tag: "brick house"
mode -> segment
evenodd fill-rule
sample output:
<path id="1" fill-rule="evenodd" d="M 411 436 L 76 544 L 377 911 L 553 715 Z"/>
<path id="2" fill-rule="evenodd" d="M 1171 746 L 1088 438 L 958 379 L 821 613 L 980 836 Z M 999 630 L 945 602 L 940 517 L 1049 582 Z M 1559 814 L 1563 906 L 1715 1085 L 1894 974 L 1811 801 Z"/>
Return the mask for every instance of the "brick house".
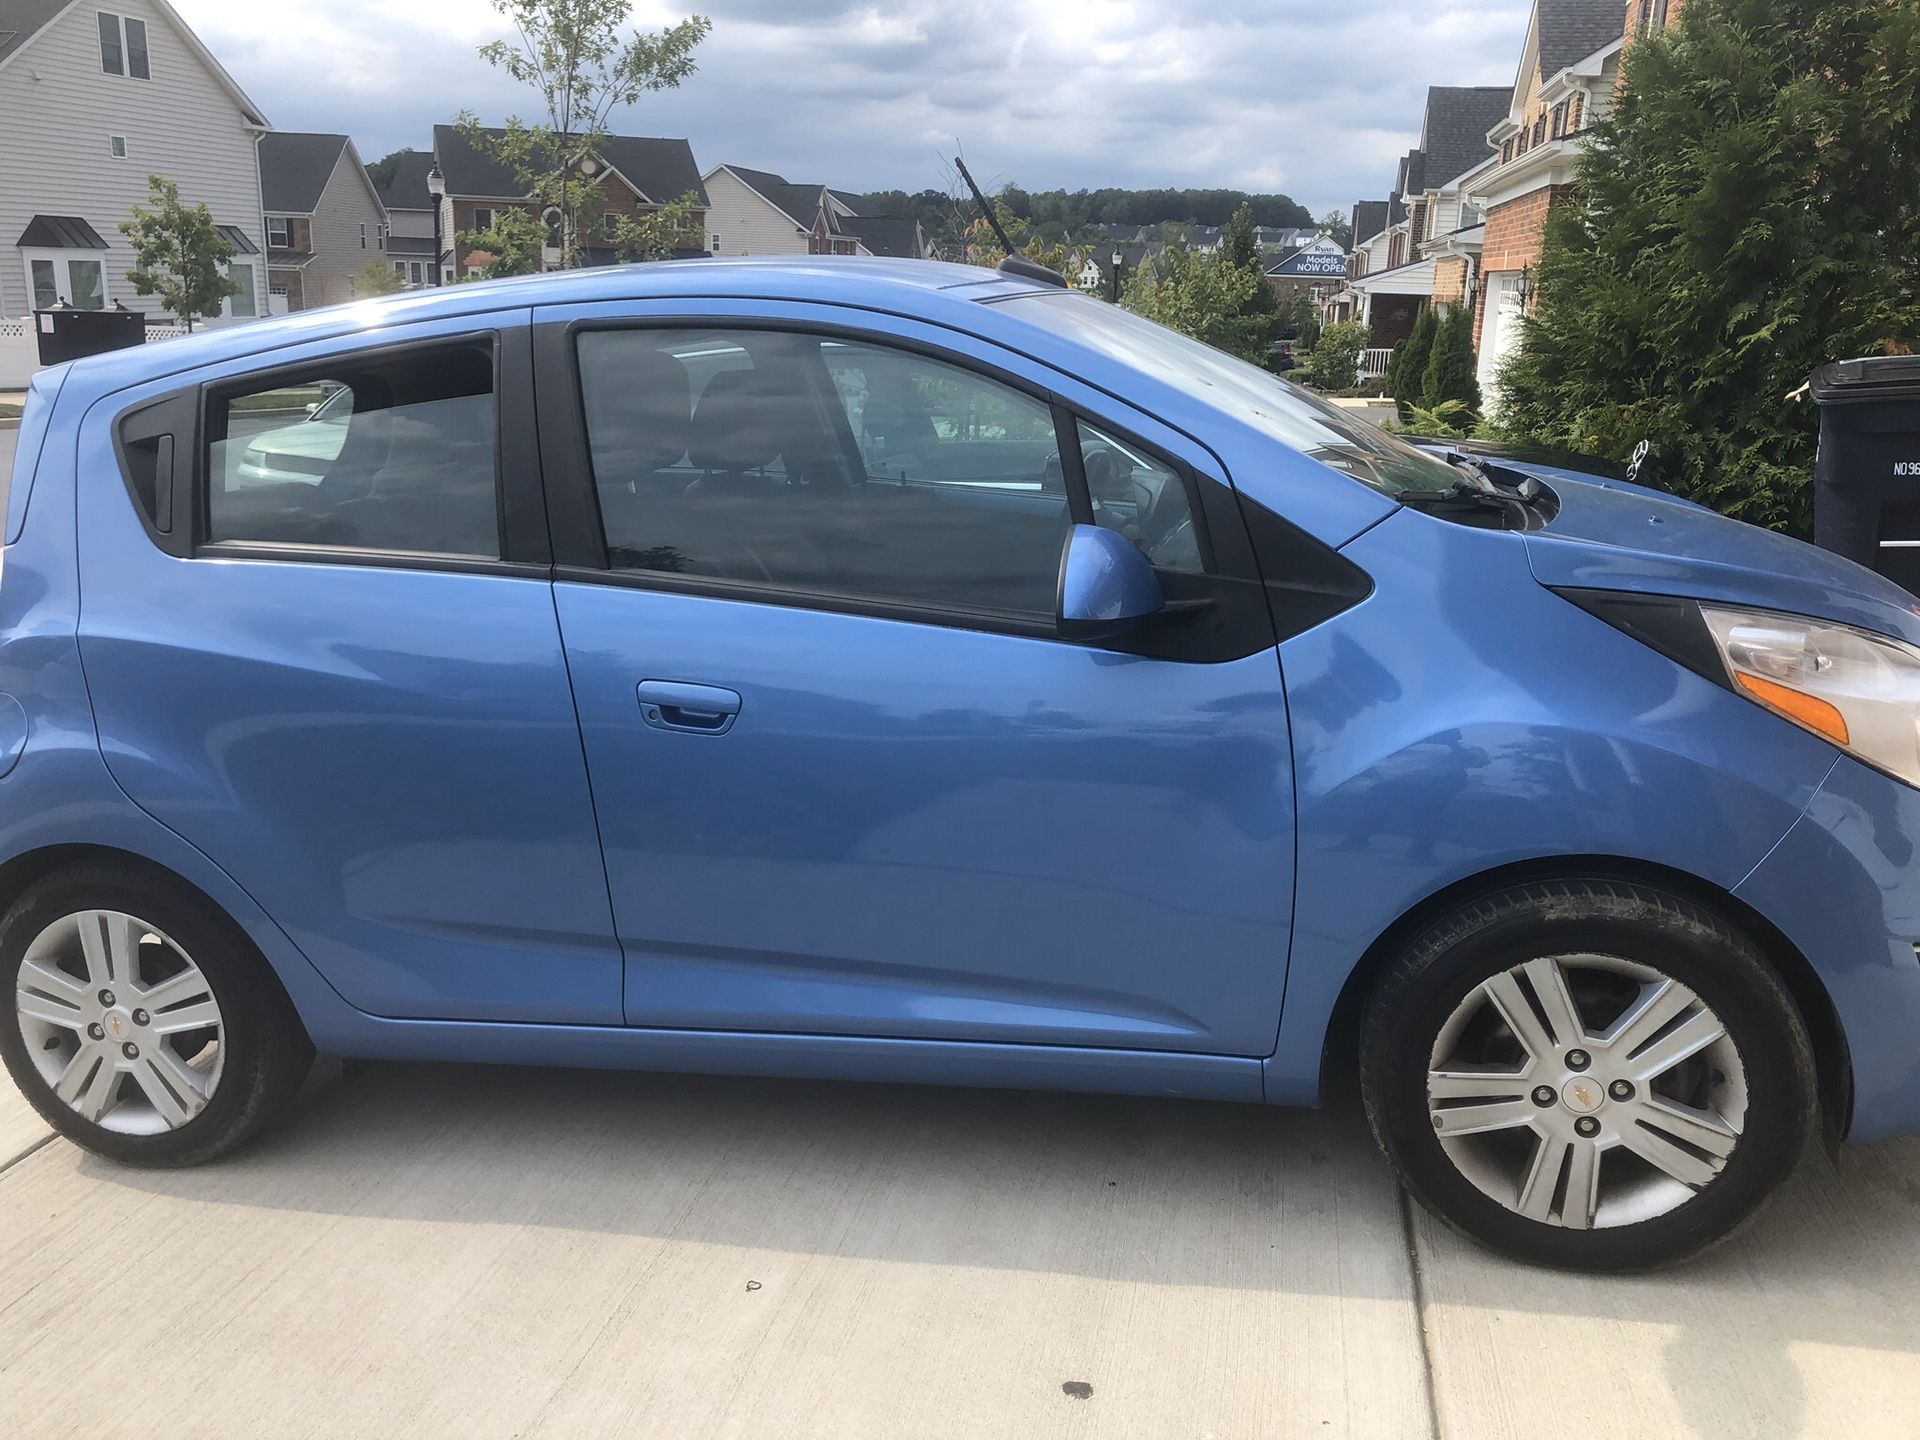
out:
<path id="1" fill-rule="evenodd" d="M 1497 371 L 1519 340 L 1519 319 L 1532 298 L 1531 275 L 1549 212 L 1572 192 L 1589 125 L 1611 110 L 1630 11 L 1618 0 L 1535 0 L 1506 115 L 1486 132 L 1498 155 L 1470 182 L 1469 197 L 1485 214 L 1476 305 L 1476 338 L 1481 389 L 1493 404 Z M 1650 10 L 1665 7 L 1647 0 Z"/>
<path id="2" fill-rule="evenodd" d="M 604 181 L 601 192 L 602 223 L 612 225 L 615 216 L 642 219 L 690 194 L 696 203 L 684 244 L 676 248 L 675 255 L 703 255 L 708 198 L 688 142 L 681 138 L 608 136 L 599 153 L 579 161 L 580 173 Z M 434 154 L 447 183 L 441 205 L 442 232 L 452 252 L 450 272 L 457 279 L 484 267 L 484 260 L 469 264 L 471 250 L 456 238 L 462 233 L 488 229 L 499 210 L 512 208 L 534 213 L 533 201 L 508 168 L 474 146 L 457 125 L 435 125 Z M 557 217 L 549 214 L 550 241 L 546 257 L 548 265 L 559 263 Z M 612 249 L 589 244 L 585 247 L 590 264 L 614 263 Z M 505 132 L 497 129 L 486 132 L 497 137 Z"/>

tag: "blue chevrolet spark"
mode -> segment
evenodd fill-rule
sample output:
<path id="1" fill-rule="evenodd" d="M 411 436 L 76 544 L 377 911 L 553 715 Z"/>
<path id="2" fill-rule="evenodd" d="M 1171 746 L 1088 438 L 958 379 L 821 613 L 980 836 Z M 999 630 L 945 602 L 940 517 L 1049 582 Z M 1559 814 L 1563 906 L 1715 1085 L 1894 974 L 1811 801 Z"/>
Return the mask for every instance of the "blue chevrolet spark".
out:
<path id="1" fill-rule="evenodd" d="M 194 1164 L 242 1142 L 287 1103 L 317 1050 L 340 1055 L 1022 1086 L 1305 1105 L 1355 1075 L 1375 1132 L 1412 1193 L 1465 1234 L 1523 1258 L 1585 1268 L 1643 1267 L 1700 1250 L 1746 1220 L 1814 1138 L 1868 1140 L 1920 1126 L 1920 619 L 1909 596 L 1848 562 L 1628 484 L 1413 447 L 1248 366 L 1027 270 L 827 259 L 663 264 L 481 284 L 311 312 L 51 368 L 32 386 L 7 496 L 0 601 L 0 1046 L 16 1084 L 55 1128 L 93 1151 L 133 1165 Z"/>

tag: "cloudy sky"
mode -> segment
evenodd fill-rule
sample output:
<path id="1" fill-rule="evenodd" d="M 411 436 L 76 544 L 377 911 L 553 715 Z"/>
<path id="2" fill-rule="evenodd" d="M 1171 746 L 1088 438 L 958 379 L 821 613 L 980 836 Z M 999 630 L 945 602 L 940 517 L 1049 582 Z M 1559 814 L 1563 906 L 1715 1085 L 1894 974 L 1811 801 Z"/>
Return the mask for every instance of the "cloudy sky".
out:
<path id="1" fill-rule="evenodd" d="M 1427 85 L 1512 83 L 1530 6 L 1523 0 L 881 0 L 701 0 L 715 24 L 696 75 L 681 89 L 650 96 L 614 121 L 619 132 L 688 136 L 703 170 L 731 161 L 852 190 L 941 187 L 941 162 L 959 140 L 976 175 L 1029 187 L 1216 186 L 1289 193 L 1318 212 L 1388 190 L 1396 157 L 1415 141 Z M 468 108 L 490 123 L 536 109 L 474 50 L 506 28 L 486 1 L 280 0 L 264 15 L 262 0 L 175 0 L 176 5 L 279 129 L 349 131 L 369 161 L 403 145 L 426 146 L 433 123 Z M 680 7 L 636 0 L 635 23 L 652 29 L 688 13 Z"/>

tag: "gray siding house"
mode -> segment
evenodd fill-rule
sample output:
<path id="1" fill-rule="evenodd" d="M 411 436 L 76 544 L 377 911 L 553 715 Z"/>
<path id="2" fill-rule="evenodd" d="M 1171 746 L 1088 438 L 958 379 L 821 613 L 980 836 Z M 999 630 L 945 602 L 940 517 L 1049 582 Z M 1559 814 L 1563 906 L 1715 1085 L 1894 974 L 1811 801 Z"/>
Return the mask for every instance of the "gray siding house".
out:
<path id="1" fill-rule="evenodd" d="M 369 264 L 387 267 L 387 211 L 350 138 L 344 135 L 271 131 L 259 139 L 259 158 L 272 306 L 276 314 L 357 299 L 361 274 Z"/>
<path id="2" fill-rule="evenodd" d="M 928 258 L 932 249 L 917 222 L 913 218 L 862 214 L 857 197 L 816 184 L 790 182 L 780 175 L 737 165 L 721 165 L 703 177 L 710 202 L 706 220 L 709 249 L 715 255 L 830 254 Z"/>
<path id="3" fill-rule="evenodd" d="M 214 324 L 266 314 L 267 296 L 256 140 L 270 128 L 259 110 L 164 0 L 105 0 L 84 4 L 45 0 L 0 0 L 0 340 L 9 339 L 32 309 L 59 300 L 91 309 L 119 304 L 164 321 L 156 298 L 138 296 L 126 276 L 133 254 L 117 227 L 146 196 L 149 175 L 174 179 L 185 201 L 204 201 L 237 253 L 232 274 L 244 285 Z"/>
<path id="4" fill-rule="evenodd" d="M 393 156 L 386 172 L 370 166 L 376 177 L 376 190 L 388 216 L 387 252 L 393 268 L 409 289 L 434 284 L 434 266 L 447 266 L 452 258 L 443 244 L 437 257 L 435 251 L 434 201 L 428 186 L 428 175 L 435 161 L 432 153 L 408 149 Z M 443 269 L 442 280 L 451 283 L 451 271 Z"/>

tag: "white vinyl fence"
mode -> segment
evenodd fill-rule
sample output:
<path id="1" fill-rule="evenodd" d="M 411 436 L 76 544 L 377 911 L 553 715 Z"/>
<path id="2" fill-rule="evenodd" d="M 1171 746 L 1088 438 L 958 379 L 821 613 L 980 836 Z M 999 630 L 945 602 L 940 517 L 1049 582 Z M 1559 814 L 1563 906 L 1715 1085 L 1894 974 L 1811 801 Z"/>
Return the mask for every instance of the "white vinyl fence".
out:
<path id="1" fill-rule="evenodd" d="M 1391 348 L 1370 348 L 1363 352 L 1360 359 L 1359 378 L 1363 380 L 1382 378 L 1386 375 L 1388 362 L 1392 353 Z"/>

